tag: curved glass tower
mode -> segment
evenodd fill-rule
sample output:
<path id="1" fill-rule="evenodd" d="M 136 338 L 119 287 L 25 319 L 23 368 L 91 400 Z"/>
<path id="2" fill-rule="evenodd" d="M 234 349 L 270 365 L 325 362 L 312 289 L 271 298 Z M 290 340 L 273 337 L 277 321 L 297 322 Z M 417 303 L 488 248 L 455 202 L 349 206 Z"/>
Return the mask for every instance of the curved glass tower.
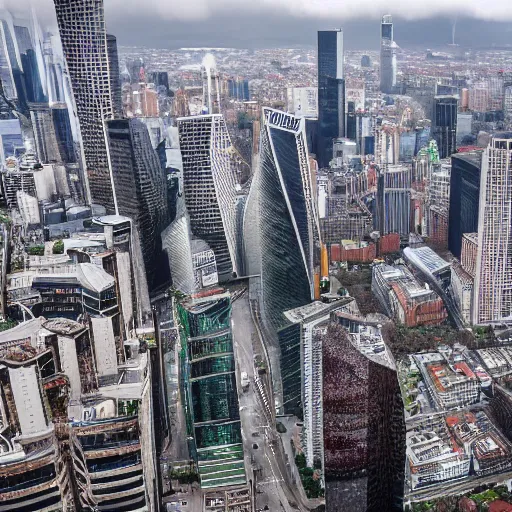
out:
<path id="1" fill-rule="evenodd" d="M 272 328 L 277 329 L 283 326 L 283 311 L 307 304 L 314 298 L 314 268 L 318 261 L 317 251 L 319 238 L 316 215 L 313 203 L 311 176 L 305 139 L 305 120 L 270 108 L 263 108 L 263 115 L 260 154 L 259 186 L 261 254 L 262 268 L 261 275 L 263 304 L 265 315 Z"/>

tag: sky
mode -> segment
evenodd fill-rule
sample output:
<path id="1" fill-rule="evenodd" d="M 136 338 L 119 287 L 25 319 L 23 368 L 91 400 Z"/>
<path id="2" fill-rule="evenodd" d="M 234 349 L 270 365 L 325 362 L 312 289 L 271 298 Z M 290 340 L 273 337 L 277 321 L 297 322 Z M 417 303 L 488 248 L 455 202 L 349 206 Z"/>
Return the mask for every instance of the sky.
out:
<path id="1" fill-rule="evenodd" d="M 452 24 L 456 20 L 456 41 L 466 46 L 483 46 L 512 44 L 512 9 L 508 0 L 251 0 L 104 0 L 107 30 L 117 36 L 119 44 L 173 49 L 185 46 L 205 46 L 257 48 L 315 45 L 316 30 L 342 27 L 344 31 L 346 47 L 350 49 L 377 49 L 379 40 L 379 19 L 384 14 L 392 14 L 395 22 L 395 39 L 400 46 L 414 45 L 433 46 L 450 42 Z M 0 0 L 0 4 L 15 11 L 27 10 L 32 4 L 45 24 L 55 24 L 53 0 Z"/>

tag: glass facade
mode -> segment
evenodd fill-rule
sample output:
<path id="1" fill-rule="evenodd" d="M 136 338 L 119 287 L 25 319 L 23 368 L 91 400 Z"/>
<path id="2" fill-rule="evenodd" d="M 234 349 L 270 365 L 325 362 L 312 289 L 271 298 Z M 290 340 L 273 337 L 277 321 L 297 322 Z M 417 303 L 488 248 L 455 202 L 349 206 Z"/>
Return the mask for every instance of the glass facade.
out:
<path id="1" fill-rule="evenodd" d="M 458 99 L 454 97 L 442 97 L 435 98 L 434 111 L 433 135 L 437 143 L 439 151 L 439 155 L 441 159 L 449 157 L 456 151 L 456 135 L 457 121 Z"/>
<path id="2" fill-rule="evenodd" d="M 300 417 L 302 416 L 301 396 L 302 388 L 302 362 L 301 324 L 297 323 L 281 329 L 278 334 L 281 353 L 281 373 L 283 389 L 283 404 L 284 414 L 294 414 Z"/>
<path id="3" fill-rule="evenodd" d="M 482 152 L 474 153 L 462 153 L 453 155 L 451 159 L 452 163 L 450 183 L 450 201 L 448 225 L 448 247 L 455 257 L 460 259 L 462 246 L 462 237 L 464 233 L 474 233 L 478 231 L 478 219 Z"/>
<path id="4" fill-rule="evenodd" d="M 265 314 L 273 328 L 278 329 L 283 326 L 283 312 L 306 304 L 311 301 L 311 290 L 307 267 L 304 255 L 309 255 L 310 249 L 307 212 L 298 156 L 298 149 L 294 134 L 287 131 L 264 127 L 262 131 L 261 150 L 261 236 L 262 258 L 262 289 Z M 275 155 L 272 150 L 270 136 L 274 145 Z"/>
<path id="5" fill-rule="evenodd" d="M 318 130 L 319 138 L 317 148 L 317 158 L 320 167 L 327 167 L 332 157 L 332 143 L 334 138 L 345 136 L 344 124 L 345 94 L 345 84 L 343 78 L 342 66 L 343 60 L 341 37 L 342 41 L 342 31 L 318 31 Z"/>
<path id="6" fill-rule="evenodd" d="M 161 243 L 160 232 L 166 227 L 168 219 L 167 208 L 166 178 L 156 152 L 152 148 L 150 138 L 146 126 L 138 119 L 125 119 L 107 121 L 107 131 L 111 164 L 116 198 L 119 214 L 133 219 L 140 234 L 142 252 L 149 288 L 156 286 L 157 266 L 156 262 L 161 250 Z M 165 279 L 161 268 L 158 277 L 160 283 Z"/>
<path id="7" fill-rule="evenodd" d="M 208 302 L 197 304 L 189 303 L 179 304 L 177 312 L 180 319 L 180 334 L 182 342 L 182 350 L 180 356 L 182 376 L 181 380 L 190 451 L 197 464 L 202 488 L 245 483 L 244 459 L 231 328 L 231 303 L 229 297 L 214 296 Z"/>
<path id="8" fill-rule="evenodd" d="M 59 154 L 64 164 L 65 163 L 75 163 L 76 159 L 69 115 L 67 108 L 66 106 L 58 108 L 52 105 L 51 112 L 54 128 L 59 149 Z"/>

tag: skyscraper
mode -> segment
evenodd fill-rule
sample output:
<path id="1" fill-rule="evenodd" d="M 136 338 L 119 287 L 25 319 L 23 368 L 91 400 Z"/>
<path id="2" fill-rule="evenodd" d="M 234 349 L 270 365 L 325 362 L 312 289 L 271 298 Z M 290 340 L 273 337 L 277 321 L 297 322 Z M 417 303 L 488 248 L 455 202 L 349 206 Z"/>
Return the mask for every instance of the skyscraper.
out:
<path id="1" fill-rule="evenodd" d="M 370 322 L 351 316 L 334 314 L 322 342 L 323 376 L 323 423 L 324 469 L 326 492 L 326 512 L 335 512 L 343 510 L 375 512 L 401 511 L 403 507 L 403 486 L 405 454 L 405 431 L 403 409 L 395 363 L 392 356 L 383 341 L 378 322 Z"/>
<path id="2" fill-rule="evenodd" d="M 215 254 L 220 281 L 231 278 L 234 273 L 241 274 L 240 235 L 237 228 L 236 207 L 236 193 L 239 186 L 243 161 L 232 145 L 224 119 L 220 114 L 178 118 L 179 137 L 183 163 L 183 183 L 186 208 L 190 217 L 190 227 L 193 236 L 206 242 Z"/>
<path id="3" fill-rule="evenodd" d="M 263 108 L 260 150 L 260 167 L 254 179 L 247 206 L 245 221 L 245 231 L 258 231 L 256 247 L 245 248 L 249 258 L 256 251 L 261 251 L 261 279 L 264 314 L 268 324 L 276 330 L 284 326 L 283 312 L 309 303 L 314 297 L 314 280 L 315 268 L 319 263 L 319 233 L 317 217 L 313 200 L 311 174 L 306 144 L 305 129 L 305 120 L 270 108 Z M 255 201 L 259 208 L 253 209 Z"/>
<path id="4" fill-rule="evenodd" d="M 392 94 L 396 86 L 397 63 L 396 58 L 396 44 L 394 40 L 392 15 L 386 15 L 382 17 L 381 28 L 381 39 L 380 62 L 380 86 L 381 92 L 388 94 Z"/>
<path id="5" fill-rule="evenodd" d="M 112 99 L 115 118 L 121 118 L 123 113 L 122 108 L 122 103 L 121 86 L 119 64 L 117 45 L 117 40 L 115 36 L 107 33 L 107 46 L 110 81 L 110 85 L 112 93 Z"/>
<path id="6" fill-rule="evenodd" d="M 512 150 L 512 134 L 497 134 L 491 140 L 483 155 L 478 217 L 478 241 L 473 303 L 473 323 L 483 324 L 500 321 L 512 316 Z"/>
<path id="7" fill-rule="evenodd" d="M 242 484 L 246 482 L 243 445 L 233 350 L 233 338 L 231 328 L 231 297 L 229 293 L 216 293 L 197 301 L 192 298 L 179 304 L 177 308 L 183 349 L 180 353 L 182 373 L 181 384 L 186 423 L 187 435 L 191 453 L 197 464 L 201 488 L 208 488 Z"/>
<path id="8" fill-rule="evenodd" d="M 478 229 L 478 217 L 477 213 L 479 209 L 480 178 L 482 158 L 482 150 L 470 152 L 453 154 L 451 158 L 452 166 L 450 181 L 449 206 L 448 231 L 448 248 L 457 258 L 461 258 L 462 240 L 464 233 L 476 233 Z"/>
<path id="9" fill-rule="evenodd" d="M 147 127 L 138 119 L 118 119 L 107 121 L 108 144 L 115 194 L 115 200 L 118 213 L 131 218 L 137 227 L 140 235 L 142 252 L 149 289 L 151 289 L 156 274 L 158 257 L 161 250 L 160 232 L 166 227 L 167 216 L 166 177 L 151 143 Z M 158 277 L 163 278 L 161 268 Z"/>
<path id="10" fill-rule="evenodd" d="M 319 167 L 328 167 L 333 155 L 333 139 L 345 136 L 345 85 L 343 63 L 343 31 L 339 30 L 318 31 L 318 114 L 319 122 L 318 133 L 317 156 Z"/>
<path id="11" fill-rule="evenodd" d="M 66 60 L 82 137 L 82 145 L 91 202 L 102 204 L 111 213 L 115 211 L 111 177 L 109 167 L 104 121 L 114 117 L 114 109 L 112 97 L 112 86 L 104 17 L 103 0 L 77 0 L 71 3 L 67 0 L 54 0 L 62 45 Z"/>
<path id="12" fill-rule="evenodd" d="M 433 125 L 433 136 L 437 143 L 440 159 L 450 157 L 456 150 L 457 113 L 458 107 L 458 96 L 443 96 L 436 96 L 434 100 Z"/>

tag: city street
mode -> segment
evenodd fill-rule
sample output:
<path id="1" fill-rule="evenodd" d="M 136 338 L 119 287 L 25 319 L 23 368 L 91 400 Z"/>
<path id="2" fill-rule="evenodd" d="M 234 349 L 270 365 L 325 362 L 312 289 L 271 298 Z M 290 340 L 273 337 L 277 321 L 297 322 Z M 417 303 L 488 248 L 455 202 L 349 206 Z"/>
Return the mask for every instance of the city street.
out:
<path id="1" fill-rule="evenodd" d="M 262 393 L 266 393 L 257 373 L 254 362 L 254 346 L 259 346 L 258 335 L 255 325 L 251 320 L 251 314 L 248 294 L 245 293 L 232 303 L 232 325 L 237 372 L 238 379 L 241 371 L 247 372 L 250 382 L 249 390 L 239 393 L 240 412 L 248 478 L 251 479 L 254 471 L 256 510 L 269 510 L 273 512 L 290 512 L 309 509 L 299 508 L 296 504 L 300 500 L 295 497 L 297 490 L 296 486 L 290 482 L 277 448 L 277 441 L 278 437 L 275 431 L 275 426 L 262 397 Z"/>

